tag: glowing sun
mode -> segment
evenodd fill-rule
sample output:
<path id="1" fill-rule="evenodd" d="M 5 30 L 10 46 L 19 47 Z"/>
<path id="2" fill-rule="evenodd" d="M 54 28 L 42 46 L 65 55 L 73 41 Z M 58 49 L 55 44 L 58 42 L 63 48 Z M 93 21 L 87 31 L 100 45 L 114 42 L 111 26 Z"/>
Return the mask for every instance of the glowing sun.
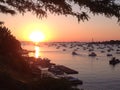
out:
<path id="1" fill-rule="evenodd" d="M 30 39 L 34 42 L 40 42 L 44 40 L 45 38 L 45 37 L 43 33 L 38 31 L 34 31 L 36 32 L 32 32 L 30 35 Z"/>

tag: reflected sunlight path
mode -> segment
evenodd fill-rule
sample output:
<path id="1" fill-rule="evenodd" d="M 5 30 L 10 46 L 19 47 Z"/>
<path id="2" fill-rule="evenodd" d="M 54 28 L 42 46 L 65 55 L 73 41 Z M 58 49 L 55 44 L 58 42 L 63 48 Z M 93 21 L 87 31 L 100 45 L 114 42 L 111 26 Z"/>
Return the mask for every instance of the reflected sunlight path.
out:
<path id="1" fill-rule="evenodd" d="M 35 46 L 35 58 L 39 58 L 40 54 L 40 47 L 39 46 Z"/>

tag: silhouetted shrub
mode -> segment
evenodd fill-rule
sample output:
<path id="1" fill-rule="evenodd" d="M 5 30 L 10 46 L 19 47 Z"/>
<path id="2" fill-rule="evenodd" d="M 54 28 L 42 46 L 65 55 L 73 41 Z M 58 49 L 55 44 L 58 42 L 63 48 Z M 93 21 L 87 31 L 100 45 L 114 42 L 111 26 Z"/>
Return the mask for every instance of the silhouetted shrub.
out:
<path id="1" fill-rule="evenodd" d="M 0 54 L 14 55 L 18 55 L 16 54 L 20 53 L 21 48 L 22 50 L 20 42 L 12 35 L 9 29 L 3 26 L 0 26 Z"/>
<path id="2" fill-rule="evenodd" d="M 0 55 L 1 57 L 0 62 L 1 62 L 5 65 L 11 68 L 12 69 L 13 69 L 20 72 L 20 71 L 23 72 L 28 72 L 30 71 L 29 66 L 27 62 L 26 63 L 24 59 L 21 55 L 21 50 L 22 52 L 21 44 L 11 33 L 9 29 L 4 26 L 0 26 Z"/>
<path id="3" fill-rule="evenodd" d="M 16 80 L 9 75 L 8 73 L 4 72 L 0 72 L 0 90 L 26 90 L 26 88 L 25 84 L 17 80 Z"/>

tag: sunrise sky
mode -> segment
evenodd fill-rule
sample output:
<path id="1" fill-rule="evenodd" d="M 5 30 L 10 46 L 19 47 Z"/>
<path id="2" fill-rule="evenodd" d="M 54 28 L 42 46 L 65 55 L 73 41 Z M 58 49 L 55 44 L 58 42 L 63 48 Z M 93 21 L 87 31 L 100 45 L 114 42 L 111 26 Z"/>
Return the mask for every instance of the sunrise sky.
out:
<path id="1" fill-rule="evenodd" d="M 115 18 L 111 18 L 111 19 L 101 16 L 94 16 L 90 15 L 91 17 L 92 18 L 88 21 L 82 22 L 82 21 L 78 23 L 77 19 L 75 17 L 69 16 L 67 17 L 63 16 L 51 15 L 49 14 L 47 18 L 44 18 L 40 19 L 30 13 L 27 13 L 23 15 L 19 14 L 12 16 L 8 14 L 7 15 L 3 14 L 0 14 L 0 20 L 5 22 L 5 24 L 11 31 L 14 36 L 19 40 L 26 41 L 30 41 L 30 37 L 31 33 L 35 31 L 39 31 L 43 33 L 45 37 L 44 41 L 84 41 L 91 41 L 93 37 L 94 41 L 117 40 L 120 40 L 120 26 L 117 22 L 117 19 Z"/>

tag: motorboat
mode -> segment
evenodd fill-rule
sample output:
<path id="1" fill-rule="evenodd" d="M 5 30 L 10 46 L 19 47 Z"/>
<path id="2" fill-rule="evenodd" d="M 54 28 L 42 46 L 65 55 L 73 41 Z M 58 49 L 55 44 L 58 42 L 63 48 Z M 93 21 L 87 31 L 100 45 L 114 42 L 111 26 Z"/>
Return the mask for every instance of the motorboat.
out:
<path id="1" fill-rule="evenodd" d="M 97 56 L 97 54 L 93 52 L 92 52 L 88 55 L 93 57 Z"/>
<path id="2" fill-rule="evenodd" d="M 118 64 L 119 62 L 120 64 L 120 60 L 115 58 L 114 56 L 109 62 L 109 64 L 114 65 Z"/>

